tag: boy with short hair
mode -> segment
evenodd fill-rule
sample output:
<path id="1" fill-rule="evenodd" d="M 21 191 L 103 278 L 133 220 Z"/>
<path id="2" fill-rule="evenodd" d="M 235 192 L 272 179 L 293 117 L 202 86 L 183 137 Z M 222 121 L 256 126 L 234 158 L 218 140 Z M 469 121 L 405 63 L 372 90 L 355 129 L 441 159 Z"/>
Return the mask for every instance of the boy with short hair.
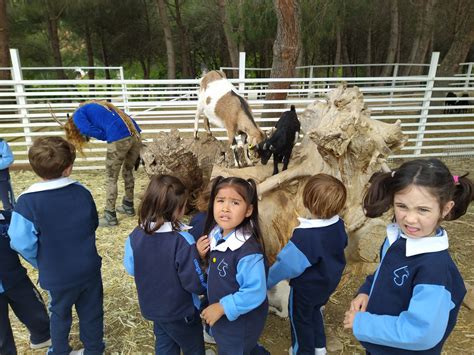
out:
<path id="1" fill-rule="evenodd" d="M 277 256 L 277 260 L 269 270 L 267 288 L 271 289 L 281 280 L 290 279 L 289 314 L 291 322 L 292 347 L 289 353 L 296 354 L 310 354 L 321 355 L 326 354 L 326 340 L 323 320 L 322 309 L 337 286 L 340 280 L 346 264 L 344 252 L 348 240 L 343 221 L 339 216 L 345 205 L 346 199 L 346 190 L 341 181 L 327 174 L 317 174 L 309 178 L 303 190 L 303 203 L 311 214 L 311 219 L 299 218 L 300 225 L 296 227 L 290 240 Z"/>
<path id="2" fill-rule="evenodd" d="M 0 210 L 0 354 L 11 355 L 17 354 L 14 338 L 9 317 L 9 305 L 17 317 L 28 329 L 30 333 L 30 348 L 35 349 L 39 349 L 47 347 L 51 345 L 49 328 L 49 319 L 44 302 L 28 276 L 26 270 L 21 264 L 17 253 L 10 248 L 10 240 L 7 232 L 11 217 L 11 211 L 4 211 Z"/>
<path id="3" fill-rule="evenodd" d="M 28 153 L 30 163 L 34 171 L 43 181 L 34 184 L 19 196 L 12 218 L 9 232 L 12 248 L 16 250 L 39 271 L 39 282 L 42 288 L 48 291 L 50 300 L 49 307 L 52 345 L 47 354 L 68 354 L 71 350 L 68 340 L 72 320 L 71 311 L 74 304 L 78 315 L 80 330 L 80 338 L 87 354 L 102 354 L 105 347 L 103 340 L 103 291 L 101 275 L 101 257 L 97 254 L 95 231 L 98 225 L 98 217 L 95 204 L 90 192 L 77 182 L 69 178 L 76 155 L 74 146 L 60 137 L 44 137 L 36 139 Z"/>

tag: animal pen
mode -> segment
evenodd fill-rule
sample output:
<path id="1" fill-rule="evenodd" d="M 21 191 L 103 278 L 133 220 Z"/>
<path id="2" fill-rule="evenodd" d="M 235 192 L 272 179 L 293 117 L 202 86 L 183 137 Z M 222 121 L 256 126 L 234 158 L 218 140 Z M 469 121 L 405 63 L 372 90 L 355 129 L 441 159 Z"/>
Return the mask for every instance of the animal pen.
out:
<path id="1" fill-rule="evenodd" d="M 471 78 L 472 62 L 468 67 L 468 73 L 462 76 L 440 77 L 436 75 L 440 53 L 434 52 L 425 75 L 398 77 L 395 69 L 393 77 L 315 77 L 311 66 L 309 77 L 287 78 L 245 78 L 245 53 L 241 53 L 239 78 L 231 80 L 239 94 L 246 98 L 253 111 L 257 124 L 265 130 L 273 126 L 283 111 L 294 105 L 299 115 L 310 104 L 318 100 L 325 100 L 325 95 L 343 81 L 349 86 L 358 86 L 371 113 L 371 118 L 392 124 L 400 119 L 403 132 L 408 138 L 407 144 L 390 158 L 439 157 L 455 157 L 470 156 L 474 154 L 474 106 L 472 101 L 464 101 L 467 105 L 458 106 L 453 110 L 451 105 L 456 99 L 446 98 L 446 93 L 453 92 L 459 97 L 464 93 L 474 97 L 474 78 Z M 198 79 L 163 80 L 124 80 L 122 68 L 118 68 L 120 78 L 107 80 L 23 80 L 23 72 L 17 51 L 12 49 L 12 80 L 0 80 L 0 135 L 8 141 L 15 155 L 15 164 L 28 164 L 27 151 L 34 137 L 49 135 L 63 135 L 62 130 L 52 118 L 53 113 L 61 122 L 78 107 L 79 101 L 101 99 L 109 100 L 134 118 L 143 129 L 142 136 L 145 143 L 152 140 L 157 133 L 178 129 L 183 136 L 191 135 L 197 105 Z M 93 139 L 85 150 L 85 156 L 78 156 L 75 169 L 104 169 L 105 143 Z M 265 96 L 270 93 L 286 93 L 286 100 L 267 100 Z M 289 83 L 289 89 L 268 89 L 271 82 Z M 212 128 L 217 139 L 225 139 L 225 128 Z M 268 108 L 268 104 L 281 104 L 281 109 Z"/>

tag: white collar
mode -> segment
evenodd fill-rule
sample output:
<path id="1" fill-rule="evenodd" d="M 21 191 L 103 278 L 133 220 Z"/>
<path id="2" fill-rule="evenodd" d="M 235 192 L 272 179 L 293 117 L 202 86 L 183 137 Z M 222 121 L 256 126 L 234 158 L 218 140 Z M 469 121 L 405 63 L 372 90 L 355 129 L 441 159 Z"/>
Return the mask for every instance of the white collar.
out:
<path id="1" fill-rule="evenodd" d="M 310 228 L 319 228 L 328 226 L 336 223 L 339 221 L 339 217 L 340 216 L 336 215 L 328 219 L 307 219 L 299 217 L 298 218 L 299 222 L 300 220 L 300 225 L 295 228 L 303 228 L 301 229 Z"/>
<path id="2" fill-rule="evenodd" d="M 399 228 L 398 224 L 392 223 L 387 226 L 387 237 L 390 245 L 392 245 L 395 241 L 401 237 L 406 239 L 406 256 L 408 257 L 425 253 L 437 252 L 448 249 L 449 245 L 447 233 L 444 229 L 440 228 L 436 236 L 423 238 L 412 238 L 403 234 Z"/>
<path id="3" fill-rule="evenodd" d="M 226 237 L 225 241 L 217 245 L 218 240 L 222 239 L 221 228 L 217 226 L 209 233 L 210 237 L 210 249 L 211 251 L 215 250 L 225 252 L 228 248 L 233 251 L 234 251 L 240 248 L 248 239 L 252 237 L 252 233 L 245 232 L 241 229 L 235 230 L 230 233 Z"/>
<path id="4" fill-rule="evenodd" d="M 32 185 L 20 195 L 20 196 L 24 194 L 37 192 L 58 189 L 67 186 L 71 184 L 77 183 L 77 181 L 73 180 L 68 177 L 60 177 L 60 178 L 44 181 L 35 183 Z"/>
<path id="5" fill-rule="evenodd" d="M 159 229 L 154 232 L 155 233 L 163 233 L 170 232 L 175 230 L 171 222 L 164 222 Z M 182 231 L 186 231 L 192 228 L 192 227 L 189 226 L 180 222 L 180 230 Z M 156 223 L 155 222 L 151 222 L 153 223 L 150 223 L 150 228 L 153 229 Z"/>

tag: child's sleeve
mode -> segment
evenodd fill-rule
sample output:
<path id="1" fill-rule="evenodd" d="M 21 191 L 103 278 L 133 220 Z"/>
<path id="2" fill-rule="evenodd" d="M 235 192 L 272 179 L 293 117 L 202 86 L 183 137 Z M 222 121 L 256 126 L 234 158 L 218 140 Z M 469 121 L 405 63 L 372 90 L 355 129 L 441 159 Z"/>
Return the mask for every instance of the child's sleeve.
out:
<path id="1" fill-rule="evenodd" d="M 452 301 L 451 292 L 445 287 L 448 276 L 446 270 L 443 270 L 444 263 L 440 262 L 435 266 L 436 261 L 417 272 L 411 299 L 407 310 L 396 316 L 372 314 L 368 312 L 358 312 L 355 317 L 353 325 L 353 333 L 358 340 L 386 346 L 415 351 L 427 350 L 435 346 L 442 340 L 447 327 L 450 311 L 456 306 Z"/>
<path id="2" fill-rule="evenodd" d="M 38 239 L 37 235 L 38 233 L 33 223 L 27 218 L 26 218 L 21 214 L 16 211 L 17 209 L 21 209 L 23 200 L 19 199 L 16 209 L 13 213 L 8 231 L 10 238 L 10 247 L 19 253 L 19 254 L 35 268 L 38 268 L 37 257 Z"/>
<path id="3" fill-rule="evenodd" d="M 266 298 L 266 286 L 265 277 L 266 279 L 264 260 L 262 254 L 251 254 L 241 259 L 237 266 L 237 272 L 236 279 L 240 287 L 238 291 L 222 298 L 220 302 L 229 321 L 235 320 L 241 315 L 248 313 L 263 303 Z"/>
<path id="4" fill-rule="evenodd" d="M 206 292 L 207 286 L 204 275 L 201 268 L 199 255 L 195 245 L 194 237 L 190 234 L 186 232 L 180 232 L 180 235 L 183 237 L 175 257 L 176 267 L 181 286 L 187 291 L 193 294 L 199 295 Z"/>
<path id="5" fill-rule="evenodd" d="M 0 155 L 0 170 L 6 169 L 7 168 L 13 163 L 14 159 L 13 153 L 12 152 L 9 146 L 6 141 L 3 141 L 1 154 Z"/>
<path id="6" fill-rule="evenodd" d="M 132 276 L 134 276 L 134 259 L 133 250 L 131 246 L 130 236 L 126 239 L 124 255 L 123 264 L 127 272 Z"/>
<path id="7" fill-rule="evenodd" d="M 269 271 L 267 286 L 268 289 L 273 288 L 276 284 L 282 280 L 295 278 L 302 274 L 311 264 L 307 257 L 291 239 L 279 253 L 276 261 L 272 266 Z"/>
<path id="8" fill-rule="evenodd" d="M 91 123 L 86 113 L 86 107 L 84 106 L 79 109 L 74 113 L 73 118 L 74 123 L 82 135 L 93 137 L 99 140 L 106 141 L 106 136 L 103 130 L 98 128 Z"/>

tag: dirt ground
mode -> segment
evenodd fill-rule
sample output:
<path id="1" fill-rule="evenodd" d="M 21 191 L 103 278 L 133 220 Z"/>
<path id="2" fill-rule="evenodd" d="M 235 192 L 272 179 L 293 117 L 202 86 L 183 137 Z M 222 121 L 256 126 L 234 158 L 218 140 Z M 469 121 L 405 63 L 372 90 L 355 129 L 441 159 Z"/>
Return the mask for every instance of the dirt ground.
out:
<path id="1" fill-rule="evenodd" d="M 99 228 L 97 232 L 97 243 L 99 252 L 103 259 L 103 268 L 106 354 L 144 354 L 153 353 L 154 341 L 151 322 L 144 321 L 140 314 L 133 278 L 127 275 L 122 265 L 124 241 L 136 224 L 136 218 L 122 218 L 118 227 L 107 229 Z M 344 313 L 356 291 L 374 265 L 348 264 L 338 289 L 331 298 L 325 309 L 325 321 L 329 354 L 364 354 L 364 350 L 350 332 L 343 329 L 342 324 Z M 465 281 L 474 286 L 474 270 L 472 262 L 474 258 L 474 203 L 460 220 L 444 223 L 450 238 L 450 252 L 458 266 Z M 474 312 L 462 305 L 456 327 L 444 346 L 443 354 L 474 354 Z M 261 341 L 272 354 L 287 354 L 290 344 L 289 321 L 270 314 Z M 92 191 L 99 210 L 103 209 L 105 193 L 104 171 L 91 172 L 75 171 L 72 176 Z M 31 352 L 28 347 L 28 331 L 10 312 L 19 354 L 36 353 L 44 353 L 44 351 Z M 459 175 L 468 172 L 474 179 L 474 158 L 461 158 L 446 160 L 453 174 Z M 17 195 L 35 181 L 35 175 L 30 171 L 12 171 L 12 181 Z M 149 180 L 141 169 L 137 175 L 136 184 L 137 199 Z M 75 350 L 81 348 L 78 331 L 77 320 L 75 318 L 70 338 L 71 344 Z M 33 281 L 37 281 L 37 272 L 28 266 L 29 274 Z M 392 162 L 391 166 L 396 166 L 397 162 Z M 46 293 L 42 292 L 44 298 L 47 299 Z M 120 191 L 124 190 L 120 183 Z"/>

